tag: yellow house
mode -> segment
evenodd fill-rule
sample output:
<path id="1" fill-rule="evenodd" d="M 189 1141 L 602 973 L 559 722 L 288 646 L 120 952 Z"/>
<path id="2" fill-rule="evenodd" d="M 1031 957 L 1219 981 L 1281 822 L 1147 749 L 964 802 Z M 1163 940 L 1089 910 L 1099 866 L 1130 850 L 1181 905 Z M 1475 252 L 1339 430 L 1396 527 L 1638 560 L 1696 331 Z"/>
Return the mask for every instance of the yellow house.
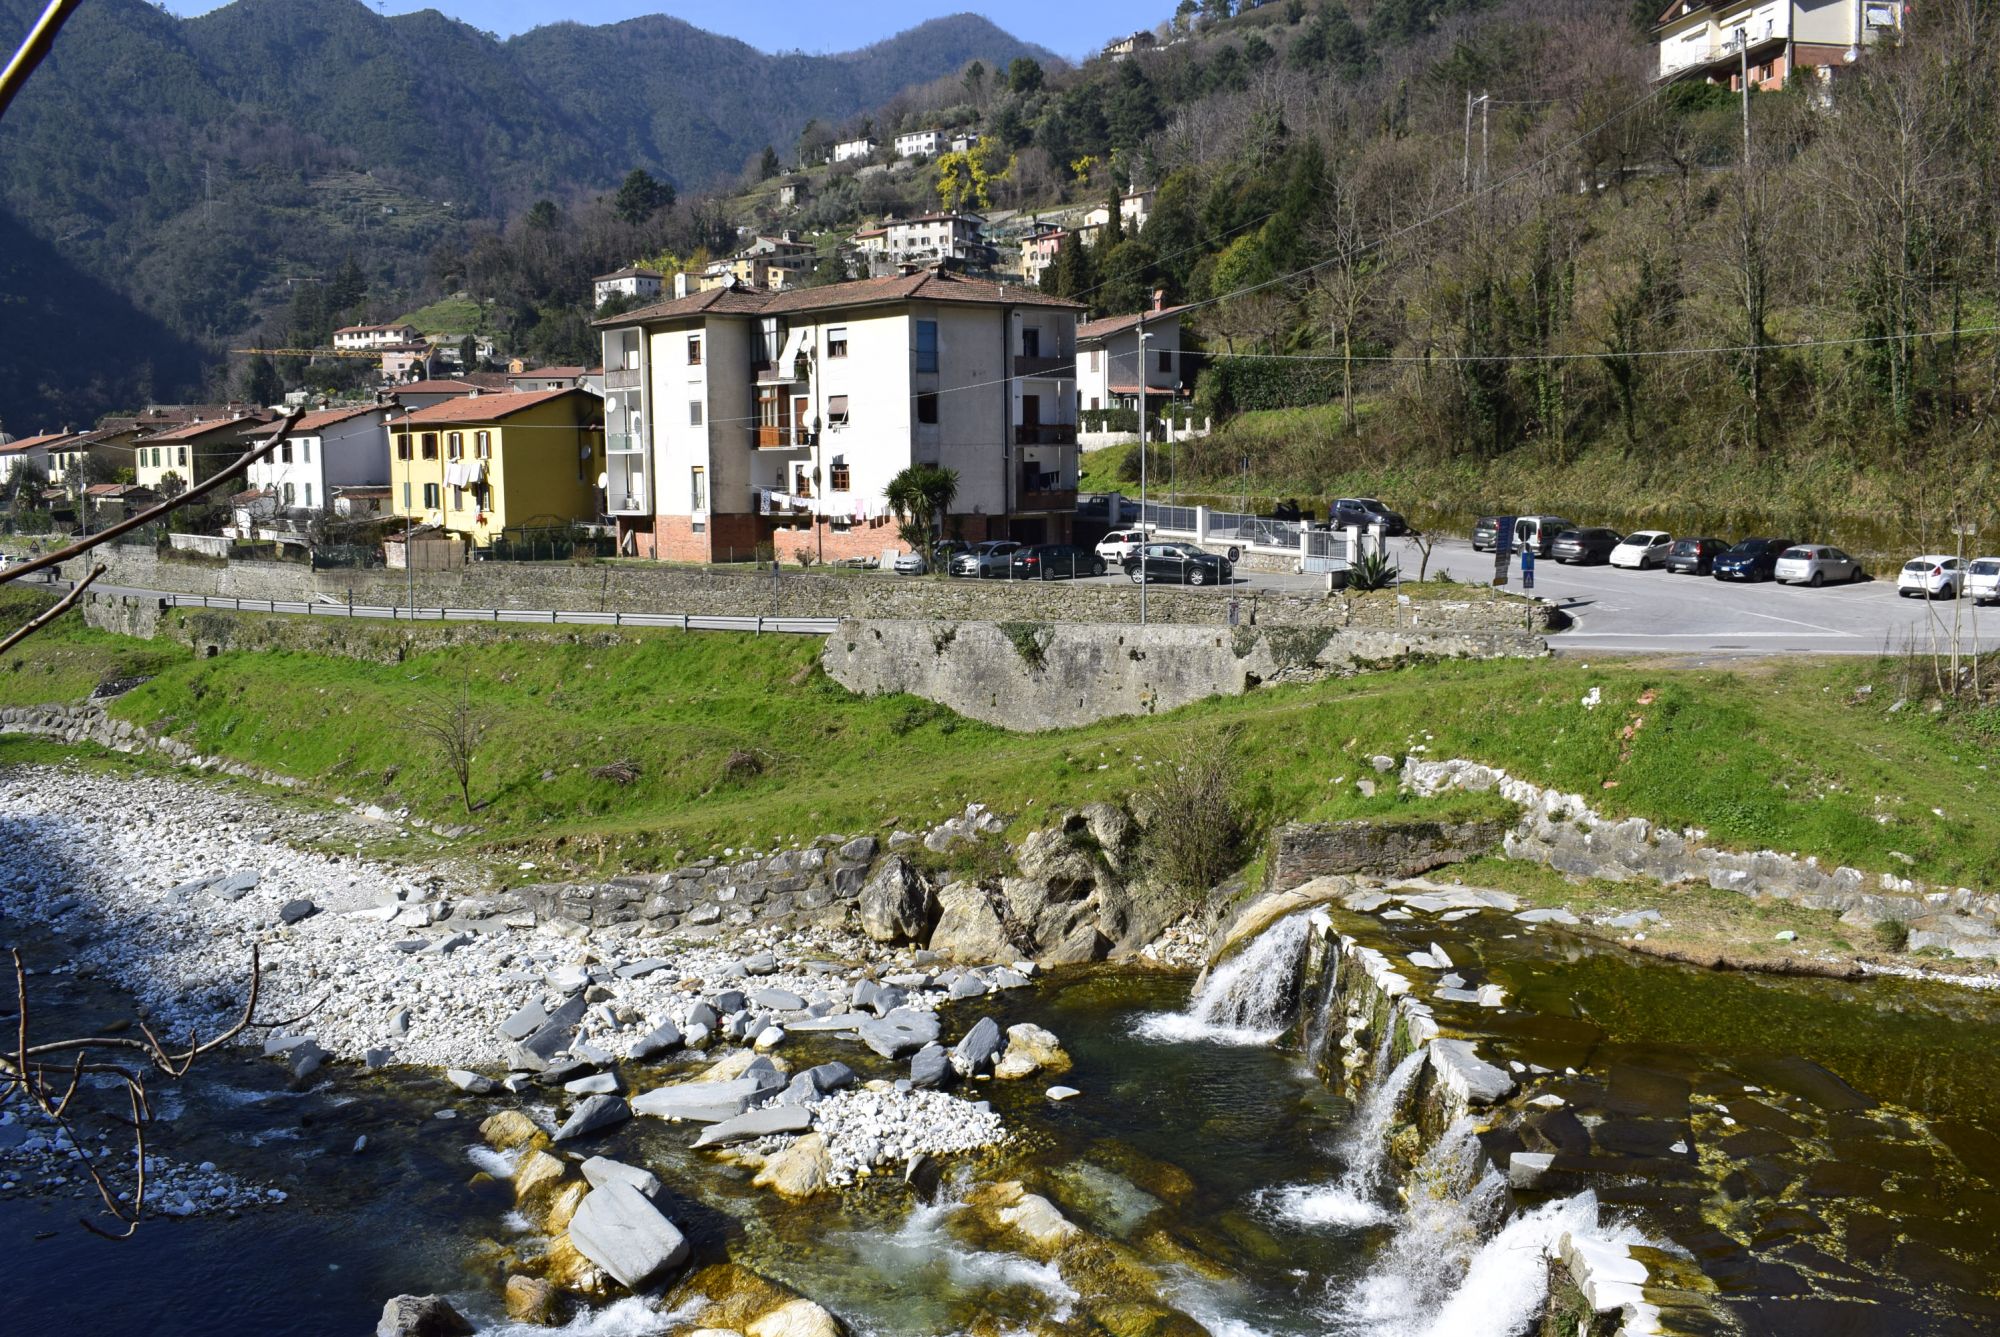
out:
<path id="1" fill-rule="evenodd" d="M 598 479 L 605 467 L 602 402 L 581 388 L 525 392 L 481 393 L 453 398 L 388 420 L 391 440 L 391 508 L 394 513 L 468 536 L 476 547 L 486 547 L 505 530 L 593 521 L 599 516 Z"/>

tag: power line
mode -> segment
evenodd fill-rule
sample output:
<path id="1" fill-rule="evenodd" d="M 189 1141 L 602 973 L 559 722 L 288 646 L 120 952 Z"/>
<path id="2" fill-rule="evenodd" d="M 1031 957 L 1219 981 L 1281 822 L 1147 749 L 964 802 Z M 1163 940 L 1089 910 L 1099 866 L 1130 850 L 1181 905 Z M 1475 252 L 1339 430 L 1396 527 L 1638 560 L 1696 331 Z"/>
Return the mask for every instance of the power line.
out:
<path id="1" fill-rule="evenodd" d="M 1779 351 L 1807 348 L 1849 346 L 1930 339 L 2000 332 L 2000 324 L 1893 334 L 1733 345 L 1686 346 L 1677 348 L 1587 352 L 1515 354 L 1425 354 L 1374 355 L 1219 353 L 1208 355 L 1217 359 L 1311 362 L 1422 363 L 1486 363 L 1596 361 Z"/>

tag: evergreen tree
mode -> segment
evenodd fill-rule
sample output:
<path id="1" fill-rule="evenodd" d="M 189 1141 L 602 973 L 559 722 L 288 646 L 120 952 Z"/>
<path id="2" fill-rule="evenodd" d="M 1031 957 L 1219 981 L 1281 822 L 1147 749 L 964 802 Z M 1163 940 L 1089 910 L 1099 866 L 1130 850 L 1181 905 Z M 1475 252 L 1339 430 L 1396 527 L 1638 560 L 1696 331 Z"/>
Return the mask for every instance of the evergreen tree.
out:
<path id="1" fill-rule="evenodd" d="M 760 180 L 770 180 L 782 171 L 782 165 L 773 145 L 767 144 L 763 149 L 758 171 Z"/>
<path id="2" fill-rule="evenodd" d="M 660 211 L 674 205 L 676 194 L 671 184 L 657 179 L 642 168 L 634 168 L 625 178 L 613 200 L 614 213 L 623 221 L 635 225 L 645 222 Z M 553 214 L 556 208 L 551 201 L 541 201 L 529 215 L 530 226 L 540 226 L 536 221 L 537 213 L 545 203 Z"/>
<path id="3" fill-rule="evenodd" d="M 284 391 L 276 369 L 268 357 L 260 354 L 251 359 L 246 367 L 243 379 L 243 393 L 246 400 L 254 405 L 267 406 L 277 403 L 282 397 Z"/>
<path id="4" fill-rule="evenodd" d="M 1047 294 L 1068 299 L 1087 300 L 1086 295 L 1093 286 L 1091 258 L 1080 237 L 1075 232 L 1064 234 L 1052 263 L 1044 270 L 1040 283 L 1041 290 Z"/>
<path id="5" fill-rule="evenodd" d="M 1195 206 L 1195 184 L 1192 172 L 1184 169 L 1167 177 L 1158 188 L 1150 215 L 1143 231 L 1143 238 L 1156 254 L 1159 276 L 1177 301 L 1188 291 L 1190 275 L 1197 260 L 1203 234 Z"/>
<path id="6" fill-rule="evenodd" d="M 458 346 L 459 359 L 462 370 L 469 371 L 476 369 L 478 357 L 477 352 L 477 343 L 472 334 L 466 334 L 461 339 Z"/>
<path id="7" fill-rule="evenodd" d="M 1102 315 L 1116 315 L 1142 311 L 1149 308 L 1157 265 L 1154 250 L 1144 240 L 1130 239 L 1104 250 L 1095 266 L 1101 286 L 1089 298 L 1093 310 Z"/>
<path id="8" fill-rule="evenodd" d="M 1110 190 L 1107 203 L 1108 219 L 1101 232 L 1098 244 L 1107 253 L 1125 240 L 1122 211 L 1122 191 L 1115 182 Z"/>
<path id="9" fill-rule="evenodd" d="M 1045 72 L 1039 62 L 1024 56 L 1013 60 L 1009 66 L 1008 81 L 1009 90 L 1018 95 L 1032 94 L 1041 90 L 1045 82 Z"/>
<path id="10" fill-rule="evenodd" d="M 324 315 L 337 319 L 361 305 L 367 294 L 367 284 L 360 267 L 350 253 L 344 259 L 334 278 L 327 286 L 324 302 Z"/>

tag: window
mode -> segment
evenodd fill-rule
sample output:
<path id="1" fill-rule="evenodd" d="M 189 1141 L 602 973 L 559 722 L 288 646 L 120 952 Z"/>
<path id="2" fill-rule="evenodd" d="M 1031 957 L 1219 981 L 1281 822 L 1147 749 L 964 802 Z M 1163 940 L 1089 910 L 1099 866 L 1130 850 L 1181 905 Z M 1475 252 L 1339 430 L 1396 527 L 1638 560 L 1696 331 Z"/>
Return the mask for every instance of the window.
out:
<path id="1" fill-rule="evenodd" d="M 311 463 L 311 439 L 301 441 L 302 463 Z"/>
<path id="2" fill-rule="evenodd" d="M 303 483 L 303 501 L 306 507 L 311 507 L 313 504 L 313 495 L 312 497 L 313 485 L 309 482 Z"/>
<path id="3" fill-rule="evenodd" d="M 188 447 L 182 446 L 178 449 L 179 464 L 184 467 L 188 464 Z"/>
<path id="4" fill-rule="evenodd" d="M 702 342 L 700 336 L 690 336 L 687 340 L 687 364 L 691 366 L 698 366 L 702 364 Z"/>
<path id="5" fill-rule="evenodd" d="M 701 427 L 703 423 L 703 403 L 699 399 L 689 402 L 689 426 L 694 427 Z"/>
<path id="6" fill-rule="evenodd" d="M 837 493 L 845 493 L 851 491 L 851 470 L 845 462 L 837 461 L 830 466 L 830 491 Z"/>
<path id="7" fill-rule="evenodd" d="M 292 442 L 288 439 L 280 444 L 280 462 L 288 464 L 293 462 L 293 449 Z"/>
<path id="8" fill-rule="evenodd" d="M 424 488 L 424 507 L 428 510 L 438 509 L 440 504 L 441 484 L 435 483 L 425 483 Z"/>
<path id="9" fill-rule="evenodd" d="M 696 467 L 691 470 L 690 508 L 692 512 L 701 513 L 707 511 L 706 481 L 705 468 Z"/>
<path id="10" fill-rule="evenodd" d="M 1101 365 L 1102 349 L 1091 349 L 1089 359 L 1089 369 L 1093 372 L 1097 372 L 1101 370 Z"/>
<path id="11" fill-rule="evenodd" d="M 283 505 L 288 508 L 292 507 L 295 503 L 294 488 L 292 482 L 285 482 L 282 491 Z"/>
<path id="12" fill-rule="evenodd" d="M 917 419 L 920 424 L 936 424 L 938 420 L 938 395 L 934 392 L 926 392 L 916 395 Z"/>
<path id="13" fill-rule="evenodd" d="M 464 456 L 463 432 L 452 432 L 447 435 L 447 458 L 453 460 L 462 460 Z"/>
<path id="14" fill-rule="evenodd" d="M 1035 358 L 1040 356 L 1040 329 L 1033 327 L 1023 329 L 1023 357 Z"/>
<path id="15" fill-rule="evenodd" d="M 938 371 L 938 326 L 935 320 L 918 320 L 915 324 L 916 353 L 915 370 L 920 373 L 934 373 Z"/>
<path id="16" fill-rule="evenodd" d="M 845 358 L 848 353 L 848 332 L 846 327 L 834 327 L 827 330 L 827 358 Z"/>
<path id="17" fill-rule="evenodd" d="M 845 426 L 849 421 L 849 397 L 845 395 L 832 395 L 827 398 L 827 421 L 829 426 Z"/>
<path id="18" fill-rule="evenodd" d="M 487 431 L 476 431 L 475 436 L 475 458 L 486 459 L 491 457 L 491 434 Z"/>
<path id="19" fill-rule="evenodd" d="M 438 458 L 438 433 L 423 433 L 421 437 L 421 458 L 428 460 L 434 460 Z"/>
<path id="20" fill-rule="evenodd" d="M 451 510 L 463 512 L 464 508 L 463 495 L 463 486 L 453 485 L 451 489 L 452 503 Z"/>
<path id="21" fill-rule="evenodd" d="M 1163 350 L 1157 353 L 1157 370 L 1161 373 L 1172 373 L 1172 359 L 1173 355 L 1170 350 Z"/>
<path id="22" fill-rule="evenodd" d="M 397 435 L 396 442 L 397 459 L 407 461 L 412 458 L 411 449 L 411 437 L 406 433 Z"/>

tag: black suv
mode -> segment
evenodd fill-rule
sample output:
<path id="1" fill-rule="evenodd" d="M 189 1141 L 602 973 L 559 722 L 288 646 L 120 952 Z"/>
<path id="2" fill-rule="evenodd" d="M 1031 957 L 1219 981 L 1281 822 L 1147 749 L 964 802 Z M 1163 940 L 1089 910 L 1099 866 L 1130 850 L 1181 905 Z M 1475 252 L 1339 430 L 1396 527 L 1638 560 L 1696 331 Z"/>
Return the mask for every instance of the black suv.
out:
<path id="1" fill-rule="evenodd" d="M 1376 498 L 1343 498 L 1334 501 L 1329 508 L 1328 524 L 1335 530 L 1351 527 L 1368 528 L 1380 524 L 1386 537 L 1395 537 L 1408 533 L 1408 524 L 1403 516 L 1390 510 Z"/>
<path id="2" fill-rule="evenodd" d="M 1224 557 L 1207 552 L 1191 544 L 1173 543 L 1155 543 L 1146 545 L 1127 556 L 1122 567 L 1134 584 L 1162 581 L 1196 585 L 1229 583 L 1233 575 L 1233 565 Z"/>
<path id="3" fill-rule="evenodd" d="M 1106 560 L 1093 551 L 1078 549 L 1067 545 L 1045 544 L 1019 549 L 1011 555 L 1010 574 L 1014 580 L 1035 579 L 1045 580 L 1104 575 L 1107 569 Z"/>
<path id="4" fill-rule="evenodd" d="M 1796 540 L 1789 538 L 1748 538 L 1714 559 L 1711 574 L 1715 580 L 1754 581 L 1773 581 L 1776 562 L 1785 549 L 1794 546 Z"/>

